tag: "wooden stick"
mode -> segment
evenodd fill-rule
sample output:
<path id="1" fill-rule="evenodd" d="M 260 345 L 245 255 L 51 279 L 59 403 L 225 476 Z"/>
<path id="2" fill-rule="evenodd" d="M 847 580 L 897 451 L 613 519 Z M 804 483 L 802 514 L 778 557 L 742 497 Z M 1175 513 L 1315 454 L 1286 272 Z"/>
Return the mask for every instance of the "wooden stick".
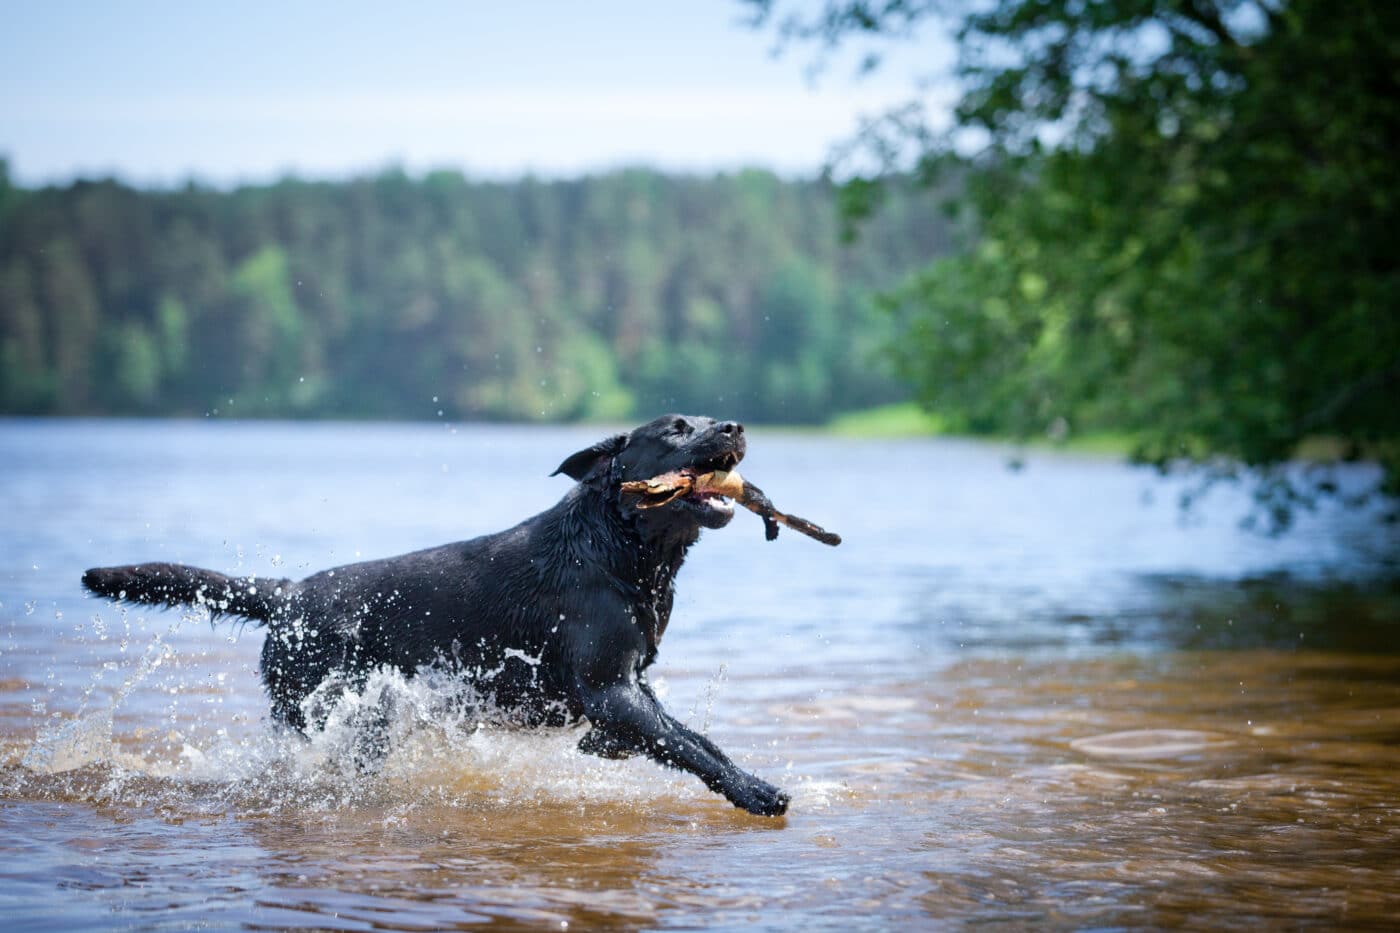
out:
<path id="1" fill-rule="evenodd" d="M 622 492 L 640 497 L 636 507 L 643 509 L 655 508 L 669 503 L 677 498 L 697 491 L 717 494 L 734 500 L 764 518 L 766 539 L 771 540 L 777 538 L 780 523 L 831 547 L 841 544 L 841 537 L 801 517 L 784 513 L 776 509 L 763 491 L 744 478 L 735 470 L 722 470 L 699 475 L 678 471 L 661 474 L 646 480 L 623 482 Z"/>

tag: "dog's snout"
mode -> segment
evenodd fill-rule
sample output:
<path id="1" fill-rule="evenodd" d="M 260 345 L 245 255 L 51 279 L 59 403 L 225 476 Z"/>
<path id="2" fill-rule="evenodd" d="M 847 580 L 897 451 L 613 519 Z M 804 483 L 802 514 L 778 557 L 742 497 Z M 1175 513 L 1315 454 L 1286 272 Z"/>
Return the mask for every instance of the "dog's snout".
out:
<path id="1" fill-rule="evenodd" d="M 727 421 L 718 425 L 718 430 L 726 434 L 737 436 L 742 436 L 744 432 L 744 428 L 742 424 L 734 421 Z"/>

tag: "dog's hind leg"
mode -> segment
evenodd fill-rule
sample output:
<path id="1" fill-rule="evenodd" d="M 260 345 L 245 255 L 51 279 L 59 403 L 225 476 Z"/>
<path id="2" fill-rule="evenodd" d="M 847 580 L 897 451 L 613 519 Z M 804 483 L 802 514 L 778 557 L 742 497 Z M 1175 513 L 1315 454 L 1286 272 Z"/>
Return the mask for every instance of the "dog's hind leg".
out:
<path id="1" fill-rule="evenodd" d="M 393 696 L 387 692 L 381 692 L 375 699 L 372 705 L 360 711 L 354 722 L 355 728 L 352 746 L 352 762 L 357 772 L 363 775 L 379 774 L 387 757 L 392 740 L 393 726 L 397 704 Z"/>
<path id="2" fill-rule="evenodd" d="M 393 740 L 398 710 L 398 701 L 392 691 L 367 688 L 368 678 L 362 673 L 330 674 L 313 689 L 303 692 L 300 686 L 289 686 L 288 681 L 270 678 L 274 718 L 281 723 L 294 727 L 304 735 L 324 732 L 336 734 L 335 744 L 356 773 L 370 775 L 380 772 Z"/>

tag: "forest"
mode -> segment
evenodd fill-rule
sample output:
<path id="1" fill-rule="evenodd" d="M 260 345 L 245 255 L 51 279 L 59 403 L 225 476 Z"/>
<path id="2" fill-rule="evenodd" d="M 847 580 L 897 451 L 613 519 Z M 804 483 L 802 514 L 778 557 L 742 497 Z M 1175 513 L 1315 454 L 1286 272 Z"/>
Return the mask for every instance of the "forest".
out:
<path id="1" fill-rule="evenodd" d="M 842 239 L 837 187 L 822 181 L 789 181 L 759 170 L 700 177 L 625 170 L 572 180 L 474 181 L 453 170 L 414 176 L 395 170 L 338 182 L 285 181 L 221 190 L 192 184 L 172 190 L 143 190 L 109 179 L 34 189 L 17 186 L 0 161 L 0 413 L 15 414 L 563 420 L 621 418 L 673 409 L 713 412 L 768 423 L 819 423 L 835 413 L 907 397 L 887 358 L 894 322 L 871 297 L 950 248 L 950 224 L 925 191 L 894 199 L 850 244 Z"/>

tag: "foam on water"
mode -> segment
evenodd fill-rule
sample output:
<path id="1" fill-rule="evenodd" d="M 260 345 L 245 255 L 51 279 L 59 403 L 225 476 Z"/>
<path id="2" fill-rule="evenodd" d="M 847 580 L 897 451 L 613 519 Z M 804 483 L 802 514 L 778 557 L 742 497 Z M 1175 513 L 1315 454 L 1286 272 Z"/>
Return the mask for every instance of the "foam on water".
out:
<path id="1" fill-rule="evenodd" d="M 517 730 L 501 723 L 504 719 L 461 681 L 440 671 L 424 671 L 412 679 L 388 668 L 372 674 L 361 690 L 339 688 L 328 705 L 324 726 L 303 736 L 271 732 L 250 743 L 224 739 L 186 754 L 186 772 L 194 778 L 226 778 L 241 783 L 261 783 L 274 774 L 282 786 L 323 793 L 328 804 L 339 805 L 419 798 L 457 805 L 514 804 L 548 800 L 558 802 L 630 801 L 658 795 L 695 797 L 694 779 L 661 771 L 647 760 L 609 761 L 582 754 L 575 747 L 587 727 Z"/>

